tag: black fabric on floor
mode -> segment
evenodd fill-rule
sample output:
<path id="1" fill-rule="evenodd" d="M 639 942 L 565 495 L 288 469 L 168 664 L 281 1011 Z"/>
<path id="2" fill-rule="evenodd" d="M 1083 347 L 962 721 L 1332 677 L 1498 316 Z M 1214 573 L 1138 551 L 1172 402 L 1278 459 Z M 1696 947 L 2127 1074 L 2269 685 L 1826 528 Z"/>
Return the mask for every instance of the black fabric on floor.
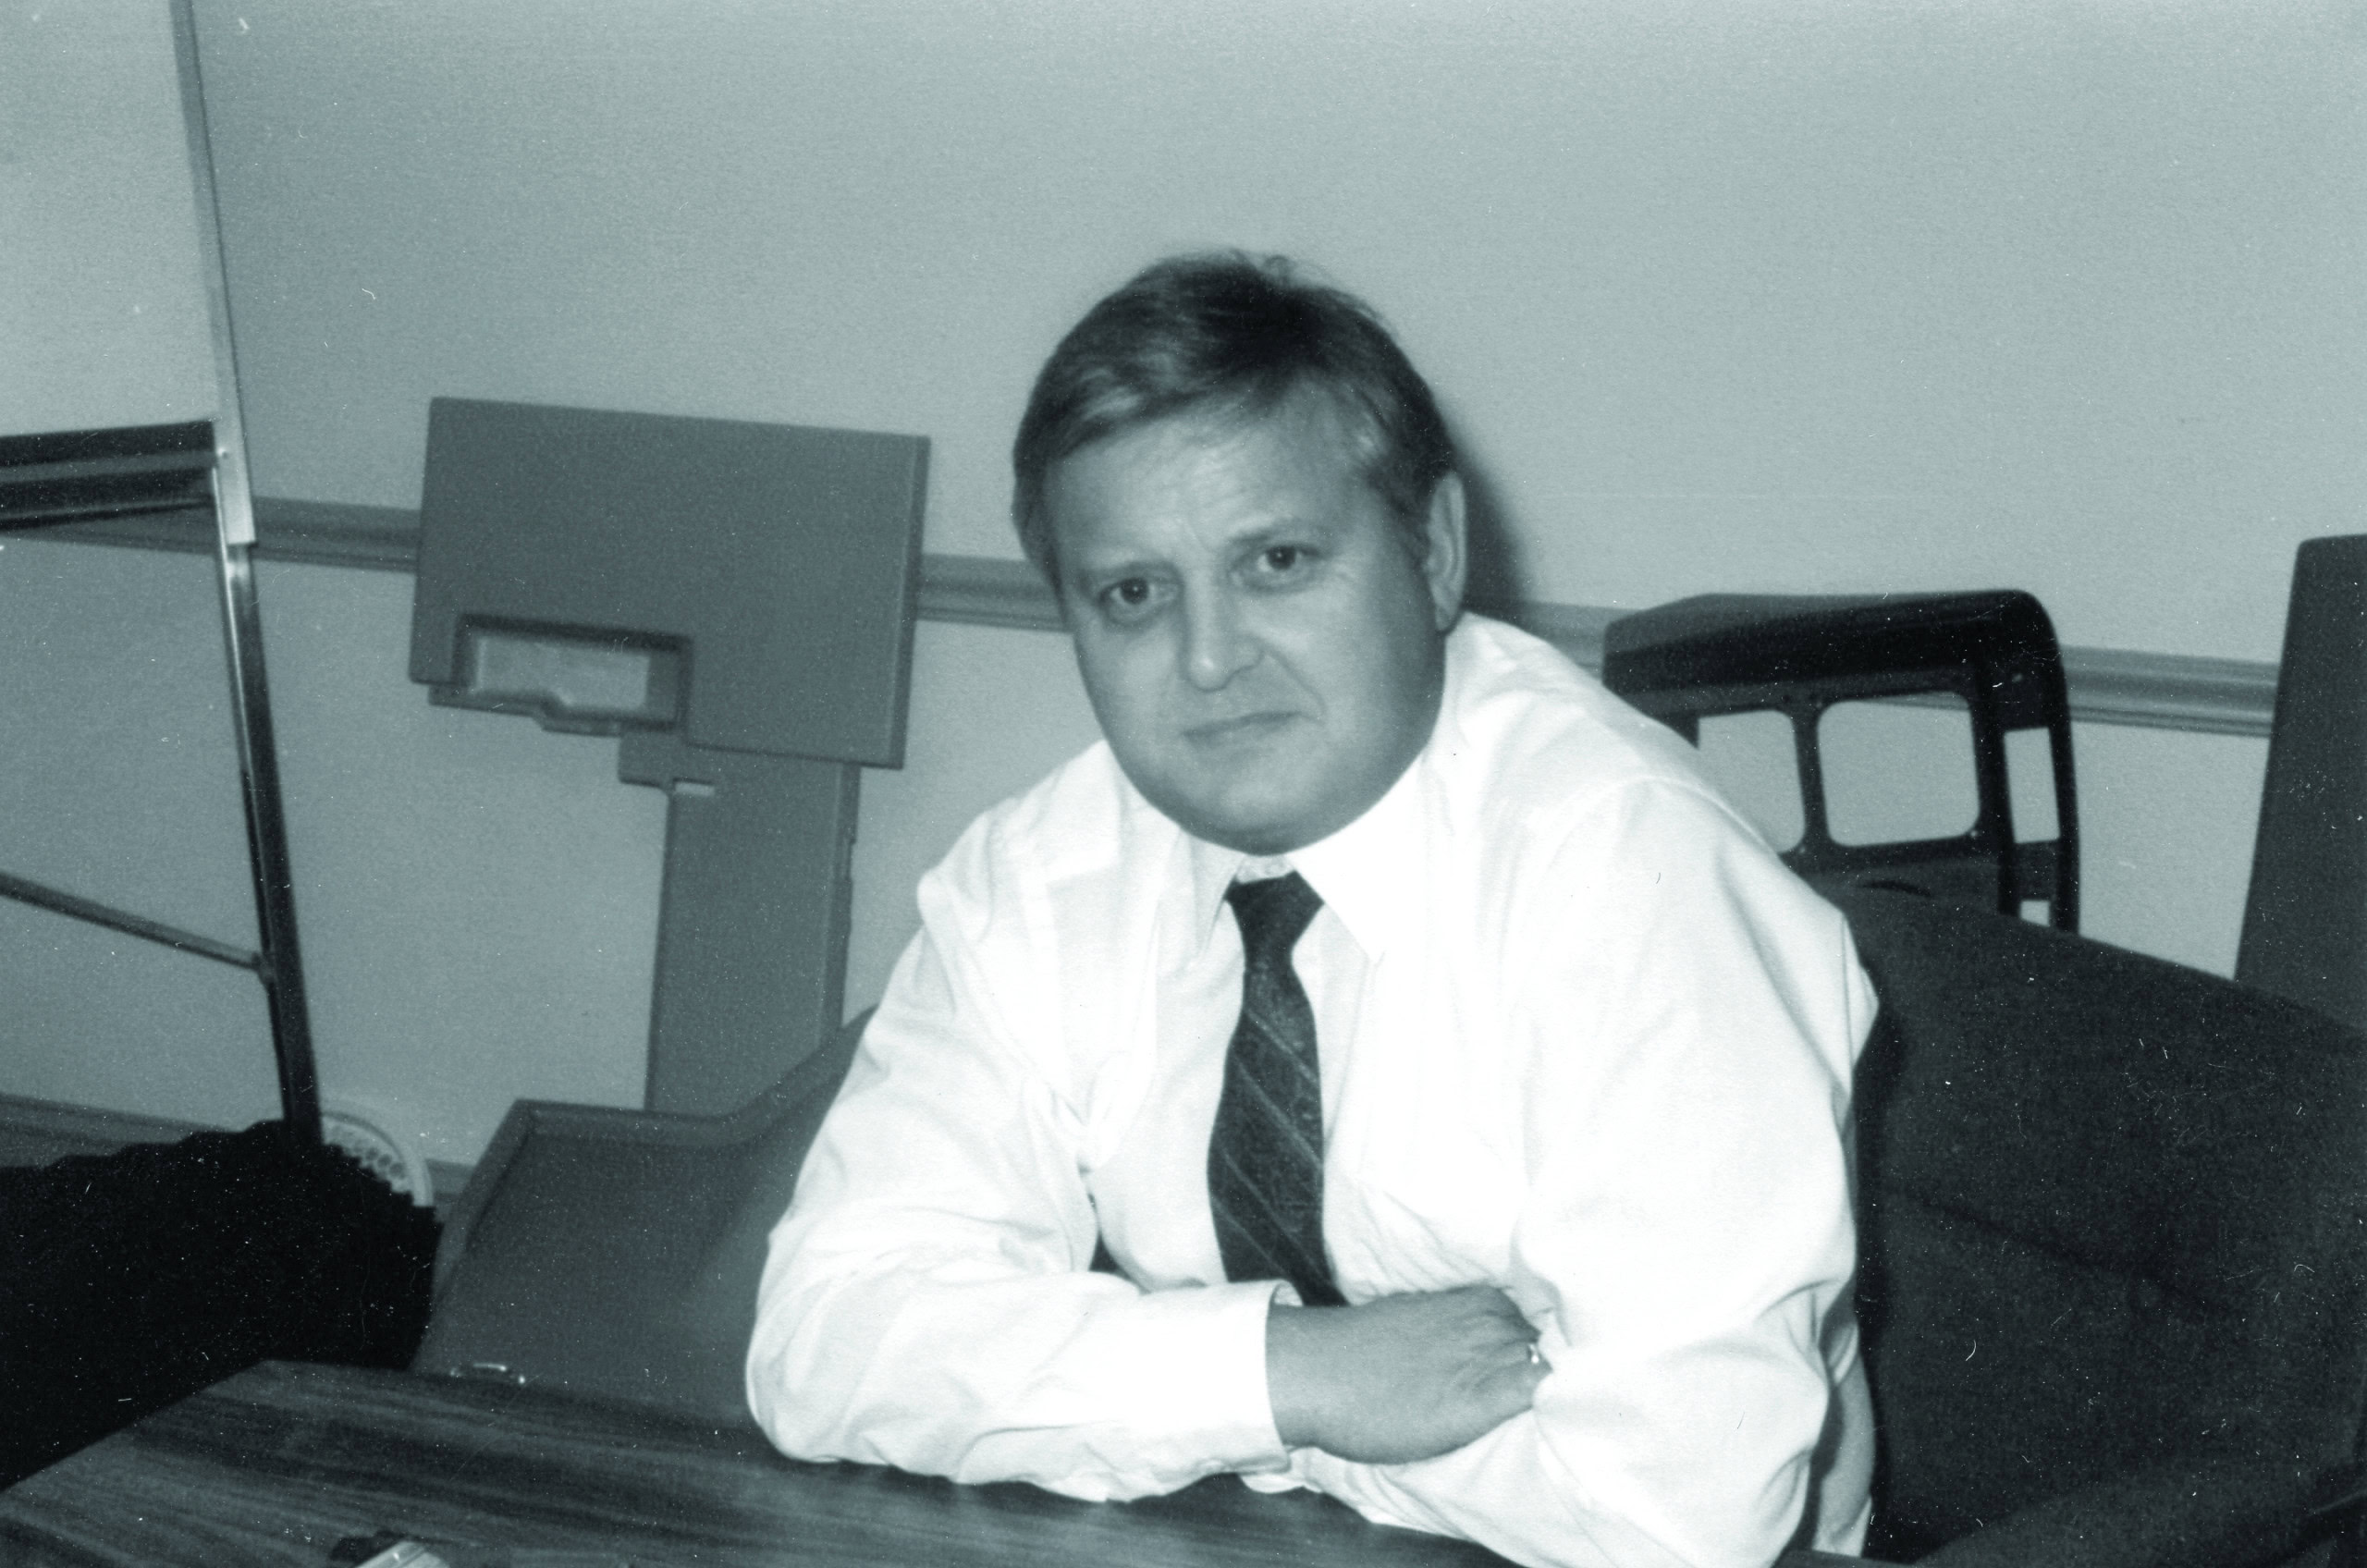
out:
<path id="1" fill-rule="evenodd" d="M 304 1141 L 281 1121 L 267 1121 L 237 1133 L 200 1133 L 173 1145 L 138 1145 L 106 1157 L 69 1157 L 40 1169 L 0 1169 L 0 1485 L 6 1485 L 143 1415 L 264 1358 L 407 1366 L 425 1327 L 438 1223 L 340 1151 Z"/>

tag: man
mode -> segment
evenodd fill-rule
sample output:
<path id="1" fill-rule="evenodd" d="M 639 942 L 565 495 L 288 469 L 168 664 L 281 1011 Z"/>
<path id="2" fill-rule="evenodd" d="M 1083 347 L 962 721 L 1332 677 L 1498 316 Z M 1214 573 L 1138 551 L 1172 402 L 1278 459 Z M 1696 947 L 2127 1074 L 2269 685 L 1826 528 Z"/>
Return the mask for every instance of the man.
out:
<path id="1" fill-rule="evenodd" d="M 1531 1564 L 1765 1564 L 1792 1539 L 1852 1549 L 1863 1531 L 1871 1432 L 1850 1315 L 1849 1080 L 1874 1005 L 1840 917 L 1790 876 L 1700 778 L 1686 748 L 1531 637 L 1462 611 L 1466 495 L 1431 393 L 1368 310 L 1274 262 L 1218 255 L 1161 263 L 1094 308 L 1045 364 L 1014 446 L 1017 527 L 1057 594 L 1105 741 L 975 824 L 919 889 L 924 929 L 904 955 L 773 1238 L 748 1370 L 752 1409 L 784 1451 L 1110 1499 L 1170 1490 L 1218 1470 L 1330 1491 L 1375 1519 L 1468 1537 Z"/>

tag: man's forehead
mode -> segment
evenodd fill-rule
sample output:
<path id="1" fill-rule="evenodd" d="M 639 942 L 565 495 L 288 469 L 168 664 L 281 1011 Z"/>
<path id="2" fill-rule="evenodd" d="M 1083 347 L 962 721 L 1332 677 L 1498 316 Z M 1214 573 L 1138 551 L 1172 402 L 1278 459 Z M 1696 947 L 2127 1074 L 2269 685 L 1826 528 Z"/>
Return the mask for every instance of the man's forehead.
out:
<path id="1" fill-rule="evenodd" d="M 1067 454 L 1062 465 L 1098 450 L 1123 445 L 1180 453 L 1198 448 L 1247 450 L 1263 442 L 1308 458 L 1334 458 L 1359 468 L 1367 460 L 1373 442 L 1364 422 L 1354 418 L 1336 394 L 1318 386 L 1302 385 L 1273 398 L 1237 397 L 1208 399 L 1121 426 Z"/>
<path id="2" fill-rule="evenodd" d="M 1053 472 L 1046 495 L 1061 549 L 1082 565 L 1110 555 L 1124 556 L 1155 536 L 1193 537 L 1203 543 L 1256 541 L 1268 533 L 1339 525 L 1358 508 L 1342 501 L 1346 487 L 1363 488 L 1355 454 L 1328 414 L 1278 413 L 1246 422 L 1183 417 L 1140 427 L 1075 452 Z"/>
<path id="3" fill-rule="evenodd" d="M 1339 475 L 1361 475 L 1367 447 L 1327 396 L 1300 392 L 1271 407 L 1195 407 L 1128 426 L 1067 454 L 1051 471 L 1048 491 L 1059 492 L 1064 481 L 1091 474 L 1105 481 L 1114 471 L 1176 481 L 1192 475 L 1282 478 L 1327 484 Z"/>

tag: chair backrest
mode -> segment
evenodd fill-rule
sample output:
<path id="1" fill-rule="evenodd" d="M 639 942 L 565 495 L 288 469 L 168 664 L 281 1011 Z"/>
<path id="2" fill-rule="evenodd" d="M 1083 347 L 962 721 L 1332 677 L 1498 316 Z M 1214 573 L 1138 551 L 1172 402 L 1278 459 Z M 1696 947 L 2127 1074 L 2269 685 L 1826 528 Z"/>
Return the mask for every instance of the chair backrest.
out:
<path id="1" fill-rule="evenodd" d="M 1881 1017 L 1857 1077 L 1861 1268 L 1858 1298 L 1880 1438 L 1875 1552 L 1904 1557 L 2070 1489 L 2196 1456 L 2320 1464 L 2354 1454 L 2367 1385 L 2367 1038 L 2305 1008 L 2216 977 L 2028 924 L 1902 894 L 1861 889 L 1838 893 L 1881 998 Z"/>
<path id="2" fill-rule="evenodd" d="M 1890 886 L 2011 913 L 2042 900 L 2057 928 L 2078 928 L 2079 856 L 2069 709 L 2059 649 L 2049 619 L 2034 596 L 2015 590 L 1939 594 L 1862 596 L 1701 595 L 1623 617 L 1605 628 L 1603 678 L 1609 689 L 1699 744 L 1702 719 L 1764 711 L 1789 720 L 1798 793 L 1800 840 L 1783 854 L 1788 864 L 1819 887 Z M 1860 843 L 1837 835 L 1829 799 L 1824 720 L 1841 704 L 1919 699 L 1960 703 L 1968 720 L 1975 815 L 1968 828 L 1937 837 Z M 2042 731 L 2051 761 L 2054 838 L 2017 835 L 2009 777 L 2009 735 Z"/>
<path id="3" fill-rule="evenodd" d="M 786 1207 L 805 1154 L 857 1047 L 867 1014 L 852 1022 L 758 1099 L 727 1117 L 699 1117 L 522 1101 L 512 1106 L 445 1228 L 435 1303 L 413 1371 L 484 1376 L 665 1408 L 720 1427 L 754 1427 L 745 1408 L 742 1372 L 768 1232 Z"/>
<path id="4" fill-rule="evenodd" d="M 2296 556 L 2251 876 L 2237 966 L 2239 980 L 2312 1005 L 2357 1026 L 2367 1027 L 2367 534 L 2305 541 Z"/>

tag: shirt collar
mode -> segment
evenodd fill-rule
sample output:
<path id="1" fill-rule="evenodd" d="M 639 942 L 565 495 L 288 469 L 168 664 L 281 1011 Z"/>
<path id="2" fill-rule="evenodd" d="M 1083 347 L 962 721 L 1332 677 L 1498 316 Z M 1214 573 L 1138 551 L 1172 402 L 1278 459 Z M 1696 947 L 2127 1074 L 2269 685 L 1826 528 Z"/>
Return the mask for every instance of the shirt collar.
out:
<path id="1" fill-rule="evenodd" d="M 1194 888 L 1194 929 L 1203 945 L 1214 930 L 1226 892 L 1250 857 L 1244 854 L 1187 835 Z"/>

